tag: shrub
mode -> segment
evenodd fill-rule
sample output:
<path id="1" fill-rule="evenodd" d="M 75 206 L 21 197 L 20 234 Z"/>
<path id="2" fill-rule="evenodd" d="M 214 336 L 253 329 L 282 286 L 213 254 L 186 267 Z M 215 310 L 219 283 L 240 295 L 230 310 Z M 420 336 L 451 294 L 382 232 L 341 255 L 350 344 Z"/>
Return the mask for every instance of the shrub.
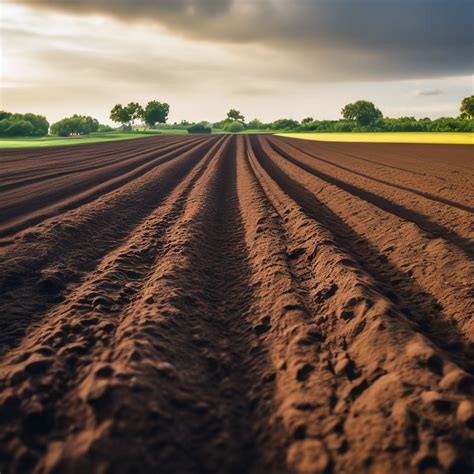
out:
<path id="1" fill-rule="evenodd" d="M 332 128 L 335 132 L 350 132 L 352 131 L 354 127 L 353 123 L 341 120 L 341 121 L 335 123 Z"/>
<path id="2" fill-rule="evenodd" d="M 267 128 L 269 126 L 258 119 L 256 118 L 247 123 L 247 127 L 248 129 L 253 130 L 263 130 Z"/>
<path id="3" fill-rule="evenodd" d="M 299 124 L 296 120 L 290 119 L 280 119 L 275 121 L 271 124 L 270 128 L 274 130 L 291 129 L 295 129 Z"/>
<path id="4" fill-rule="evenodd" d="M 245 126 L 240 122 L 237 121 L 229 123 L 225 126 L 224 130 L 231 133 L 237 133 L 241 132 L 245 130 Z"/>
<path id="5" fill-rule="evenodd" d="M 212 129 L 202 124 L 195 124 L 187 129 L 188 133 L 193 134 L 208 134 L 212 133 Z"/>
<path id="6" fill-rule="evenodd" d="M 99 124 L 98 130 L 96 131 L 101 132 L 110 132 L 114 131 L 114 128 L 110 126 L 103 124 Z"/>

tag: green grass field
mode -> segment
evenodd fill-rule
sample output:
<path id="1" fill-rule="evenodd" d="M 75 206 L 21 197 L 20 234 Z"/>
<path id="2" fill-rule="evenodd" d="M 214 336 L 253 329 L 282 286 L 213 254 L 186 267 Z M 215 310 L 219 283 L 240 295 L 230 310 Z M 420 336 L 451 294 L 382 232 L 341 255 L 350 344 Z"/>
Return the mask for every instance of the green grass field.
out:
<path id="1" fill-rule="evenodd" d="M 353 142 L 402 143 L 417 143 L 440 144 L 474 144 L 474 133 L 450 132 L 386 132 L 358 133 L 353 132 L 349 133 L 282 133 L 277 135 L 295 138 L 324 141 Z"/>
<path id="2" fill-rule="evenodd" d="M 18 148 L 43 147 L 65 145 L 74 145 L 88 143 L 95 143 L 109 141 L 133 139 L 153 135 L 178 134 L 187 134 L 187 130 L 166 130 L 156 131 L 121 132 L 113 132 L 93 133 L 89 135 L 80 137 L 57 137 L 53 136 L 39 137 L 0 138 L 0 149 L 5 148 Z"/>

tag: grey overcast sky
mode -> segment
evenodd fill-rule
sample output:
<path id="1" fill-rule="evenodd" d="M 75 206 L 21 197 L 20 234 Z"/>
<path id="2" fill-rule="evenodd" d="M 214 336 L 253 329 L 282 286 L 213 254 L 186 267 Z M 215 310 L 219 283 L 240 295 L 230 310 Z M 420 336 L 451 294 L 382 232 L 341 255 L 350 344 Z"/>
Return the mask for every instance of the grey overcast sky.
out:
<path id="1" fill-rule="evenodd" d="M 107 123 L 110 109 L 117 102 L 163 100 L 171 104 L 171 121 L 207 119 L 213 121 L 223 118 L 230 107 L 240 108 L 248 120 L 255 117 L 268 121 L 285 116 L 300 119 L 308 115 L 318 118 L 337 118 L 343 105 L 357 99 L 373 100 L 387 116 L 437 117 L 457 114 L 461 98 L 473 93 L 474 49 L 473 23 L 474 3 L 470 0 L 1 0 L 1 108 L 11 111 L 42 113 L 51 121 L 76 113 L 92 115 Z"/>

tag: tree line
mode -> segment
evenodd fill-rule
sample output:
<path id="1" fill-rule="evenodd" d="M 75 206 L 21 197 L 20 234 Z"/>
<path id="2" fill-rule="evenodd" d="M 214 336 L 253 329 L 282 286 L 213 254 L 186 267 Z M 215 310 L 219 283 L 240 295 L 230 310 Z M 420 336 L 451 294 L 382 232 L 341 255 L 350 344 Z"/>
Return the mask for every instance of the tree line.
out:
<path id="1" fill-rule="evenodd" d="M 203 121 L 196 123 L 191 123 L 184 120 L 180 123 L 158 125 L 162 129 L 173 128 L 186 129 L 190 133 L 211 133 L 212 129 L 222 130 L 227 132 L 238 133 L 247 130 L 256 131 L 260 130 L 275 132 L 279 131 L 298 132 L 430 132 L 474 132 L 474 95 L 463 99 L 458 117 L 444 117 L 433 120 L 429 118 L 417 119 L 413 117 L 404 117 L 394 118 L 384 117 L 382 113 L 372 102 L 361 100 L 348 104 L 341 109 L 342 118 L 338 120 L 318 120 L 311 117 L 307 117 L 300 121 L 289 118 L 284 118 L 266 123 L 256 118 L 246 123 L 245 118 L 239 110 L 230 109 L 225 119 L 214 123 Z"/>
<path id="2" fill-rule="evenodd" d="M 245 124 L 244 118 L 240 112 L 232 109 L 225 120 L 212 124 L 216 128 L 221 128 L 228 131 L 258 130 L 277 131 L 284 130 L 298 132 L 424 132 L 474 132 L 474 95 L 463 99 L 460 109 L 460 114 L 457 118 L 445 117 L 433 120 L 429 118 L 417 119 L 413 117 L 404 117 L 394 118 L 384 117 L 382 113 L 372 102 L 361 100 L 346 105 L 341 109 L 342 120 L 317 120 L 312 117 L 307 117 L 300 121 L 288 118 L 279 119 L 269 123 L 265 123 L 256 118 Z"/>
<path id="3" fill-rule="evenodd" d="M 110 112 L 111 120 L 121 125 L 123 130 L 130 130 L 139 123 L 147 127 L 165 129 L 182 129 L 192 133 L 211 133 L 213 129 L 221 130 L 232 133 L 238 133 L 247 130 L 305 132 L 454 132 L 474 132 L 474 95 L 462 99 L 459 117 L 445 117 L 437 119 L 406 117 L 394 118 L 384 117 L 382 112 L 372 102 L 361 100 L 346 105 L 341 109 L 342 120 L 318 120 L 308 116 L 300 121 L 289 118 L 283 118 L 267 123 L 254 119 L 246 123 L 244 115 L 237 109 L 230 109 L 225 119 L 212 123 L 205 121 L 195 123 L 184 120 L 180 123 L 166 124 L 170 109 L 169 104 L 155 100 L 148 102 L 144 107 L 134 101 L 126 105 L 116 104 Z M 113 131 L 112 127 L 102 125 L 95 119 L 89 116 L 75 115 L 60 120 L 51 125 L 44 116 L 29 113 L 21 114 L 0 111 L 0 137 L 44 136 L 49 133 L 60 136 L 85 135 L 95 132 Z"/>
<path id="4" fill-rule="evenodd" d="M 27 136 L 38 137 L 48 135 L 49 125 L 46 117 L 30 113 L 22 114 L 12 113 L 4 111 L 0 111 L 0 136 L 5 137 Z"/>

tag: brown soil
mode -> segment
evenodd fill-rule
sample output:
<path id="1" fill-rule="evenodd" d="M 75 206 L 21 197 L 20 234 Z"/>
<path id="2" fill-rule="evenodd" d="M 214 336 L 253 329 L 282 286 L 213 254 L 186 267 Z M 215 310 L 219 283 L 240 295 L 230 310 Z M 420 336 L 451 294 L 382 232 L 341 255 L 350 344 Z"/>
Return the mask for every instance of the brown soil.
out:
<path id="1" fill-rule="evenodd" d="M 474 436 L 474 269 L 473 260 L 474 164 L 472 146 L 319 143 L 271 136 L 221 136 L 147 137 L 134 141 L 0 153 L 0 472 L 50 473 L 472 473 Z"/>

